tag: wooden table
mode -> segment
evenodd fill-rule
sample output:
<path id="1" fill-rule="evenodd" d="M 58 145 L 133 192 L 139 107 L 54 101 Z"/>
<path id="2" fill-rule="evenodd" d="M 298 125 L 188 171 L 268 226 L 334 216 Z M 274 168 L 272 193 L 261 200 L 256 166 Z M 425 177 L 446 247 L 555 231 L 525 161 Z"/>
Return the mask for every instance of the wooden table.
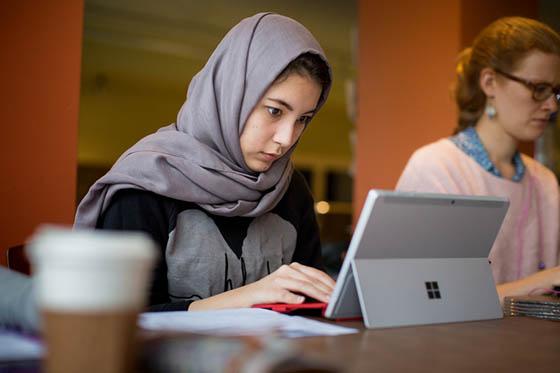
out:
<path id="1" fill-rule="evenodd" d="M 560 372 L 560 322 L 549 321 L 522 317 L 511 317 L 498 320 L 370 330 L 364 328 L 362 322 L 340 322 L 336 324 L 361 329 L 358 334 L 330 337 L 309 337 L 290 340 L 305 356 L 338 368 L 344 372 L 479 372 Z M 40 372 L 39 361 L 31 361 L 14 364 L 0 364 L 0 371 Z M 148 335 L 155 336 L 163 334 L 159 332 L 144 333 L 144 341 Z M 19 370 L 2 370 L 14 368 Z"/>
<path id="2" fill-rule="evenodd" d="M 359 334 L 333 337 L 317 337 L 298 339 L 296 343 L 304 350 L 307 355 L 329 360 L 338 365 L 346 372 L 507 372 L 560 372 L 560 322 L 521 317 L 509 317 L 497 320 L 371 330 L 365 329 L 361 322 L 342 322 L 337 324 L 361 329 Z"/>

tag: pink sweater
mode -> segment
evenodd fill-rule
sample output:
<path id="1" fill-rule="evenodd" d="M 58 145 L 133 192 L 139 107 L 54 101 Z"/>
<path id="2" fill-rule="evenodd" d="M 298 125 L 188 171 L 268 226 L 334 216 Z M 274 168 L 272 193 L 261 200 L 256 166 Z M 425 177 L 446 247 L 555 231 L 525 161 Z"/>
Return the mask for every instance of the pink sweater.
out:
<path id="1" fill-rule="evenodd" d="M 490 253 L 494 278 L 497 284 L 516 280 L 537 272 L 541 261 L 549 268 L 559 265 L 559 190 L 555 175 L 548 169 L 530 157 L 521 155 L 526 167 L 525 175 L 520 183 L 495 176 L 482 168 L 477 162 L 467 155 L 448 139 L 442 139 L 434 143 L 424 146 L 413 153 L 397 184 L 396 190 L 472 195 L 490 195 L 507 197 L 511 203 L 500 231 Z"/>

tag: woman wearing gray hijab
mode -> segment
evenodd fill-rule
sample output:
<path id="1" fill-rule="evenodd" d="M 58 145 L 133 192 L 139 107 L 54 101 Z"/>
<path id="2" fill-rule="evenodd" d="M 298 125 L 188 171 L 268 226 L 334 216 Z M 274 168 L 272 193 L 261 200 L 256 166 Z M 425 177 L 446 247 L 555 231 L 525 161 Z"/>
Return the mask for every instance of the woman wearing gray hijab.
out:
<path id="1" fill-rule="evenodd" d="M 101 229 L 140 230 L 147 232 L 160 244 L 163 253 L 155 271 L 150 296 L 151 310 L 193 310 L 242 307 L 263 303 L 302 303 L 305 296 L 327 302 L 335 282 L 321 270 L 321 252 L 313 200 L 303 178 L 292 166 L 290 156 L 305 128 L 326 100 L 331 84 L 331 73 L 324 53 L 317 41 L 305 27 L 290 18 L 270 13 L 261 13 L 243 20 L 224 37 L 203 68 L 191 81 L 186 100 L 179 113 L 176 122 L 141 140 L 122 155 L 109 172 L 95 183 L 77 209 L 75 228 L 97 227 Z"/>

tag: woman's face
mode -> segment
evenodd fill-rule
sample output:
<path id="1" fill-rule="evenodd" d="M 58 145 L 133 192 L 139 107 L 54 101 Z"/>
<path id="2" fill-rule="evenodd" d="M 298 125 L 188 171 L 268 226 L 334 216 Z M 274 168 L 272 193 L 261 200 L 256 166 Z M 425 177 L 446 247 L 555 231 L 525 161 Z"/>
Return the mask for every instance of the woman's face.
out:
<path id="1" fill-rule="evenodd" d="M 317 82 L 306 76 L 293 73 L 286 78 L 275 83 L 268 89 L 249 115 L 240 138 L 241 151 L 248 167 L 254 172 L 263 172 L 269 169 L 273 163 L 290 149 L 297 141 L 313 116 L 321 94 L 321 87 Z"/>
<path id="2" fill-rule="evenodd" d="M 532 96 L 532 90 L 524 84 L 515 81 L 497 73 L 495 83 L 492 103 L 495 107 L 497 112 L 496 121 L 504 131 L 517 141 L 533 141 L 542 135 L 549 121 L 550 115 L 558 110 L 558 104 L 553 94 L 544 101 L 536 101 Z M 534 50 L 523 59 L 515 70 L 507 73 L 516 77 L 532 83 L 547 83 L 557 88 L 560 83 L 560 57 Z"/>

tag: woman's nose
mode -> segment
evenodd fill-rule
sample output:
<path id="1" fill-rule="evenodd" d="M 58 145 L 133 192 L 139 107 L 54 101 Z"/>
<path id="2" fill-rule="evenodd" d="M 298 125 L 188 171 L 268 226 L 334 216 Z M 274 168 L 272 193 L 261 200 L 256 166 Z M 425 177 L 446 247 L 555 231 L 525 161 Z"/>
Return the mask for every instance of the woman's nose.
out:
<path id="1" fill-rule="evenodd" d="M 284 120 L 278 126 L 274 134 L 273 141 L 279 144 L 284 147 L 288 147 L 292 145 L 293 138 L 294 134 L 294 123 L 289 120 Z"/>

